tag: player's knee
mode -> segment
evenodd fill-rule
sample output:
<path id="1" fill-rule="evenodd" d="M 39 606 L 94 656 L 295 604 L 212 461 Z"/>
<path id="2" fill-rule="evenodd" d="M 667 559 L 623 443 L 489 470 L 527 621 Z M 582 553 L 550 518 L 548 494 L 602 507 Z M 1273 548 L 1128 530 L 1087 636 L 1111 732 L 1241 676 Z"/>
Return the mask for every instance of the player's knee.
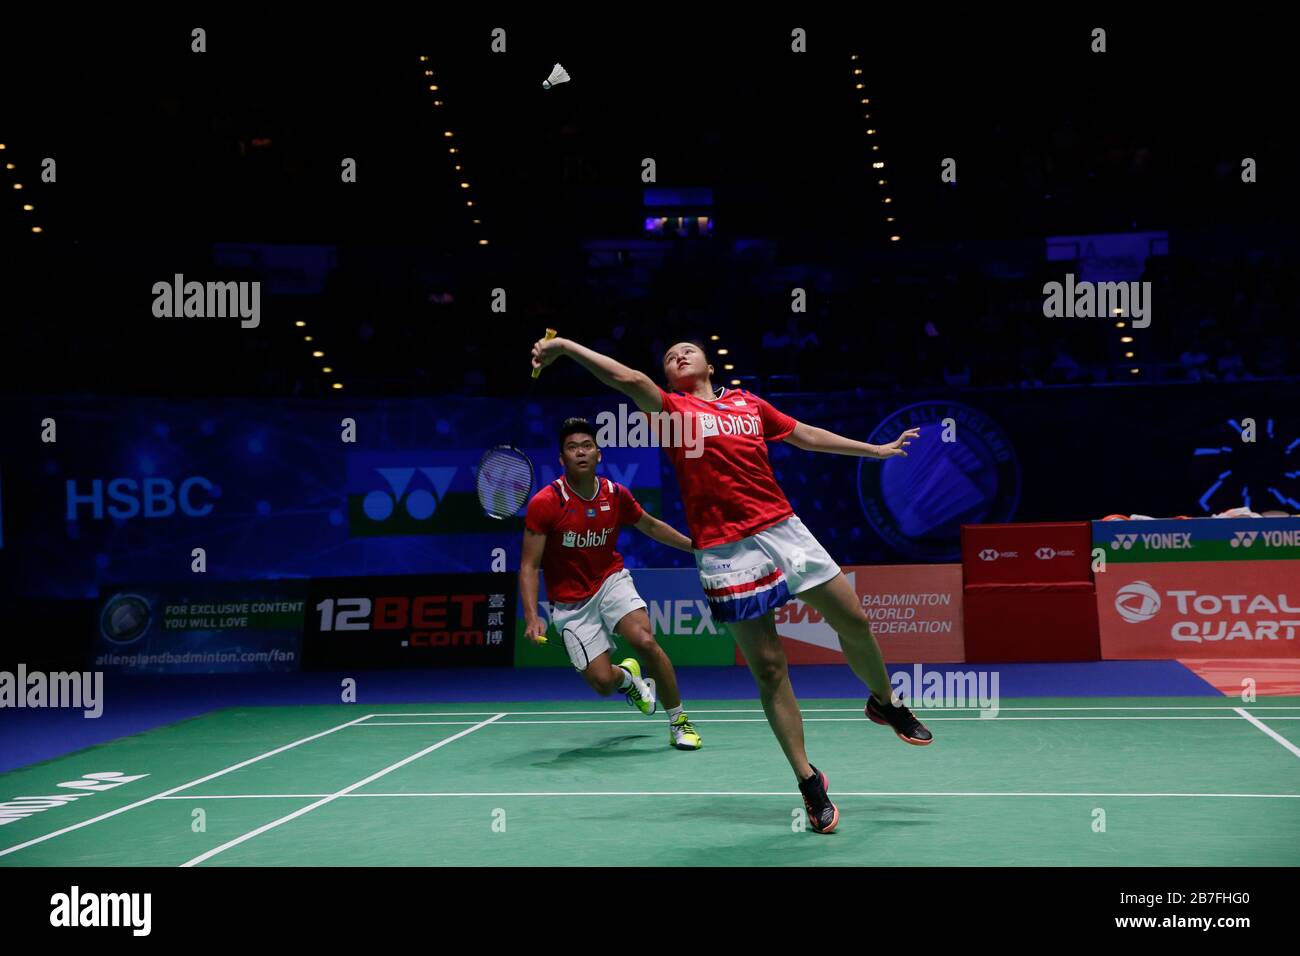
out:
<path id="1" fill-rule="evenodd" d="M 622 635 L 631 647 L 637 651 L 644 652 L 657 648 L 657 644 L 650 629 L 646 628 L 632 628 Z"/>
<path id="2" fill-rule="evenodd" d="M 787 666 L 785 661 L 778 658 L 759 660 L 751 669 L 755 680 L 761 690 L 768 691 L 776 689 L 787 678 Z"/>

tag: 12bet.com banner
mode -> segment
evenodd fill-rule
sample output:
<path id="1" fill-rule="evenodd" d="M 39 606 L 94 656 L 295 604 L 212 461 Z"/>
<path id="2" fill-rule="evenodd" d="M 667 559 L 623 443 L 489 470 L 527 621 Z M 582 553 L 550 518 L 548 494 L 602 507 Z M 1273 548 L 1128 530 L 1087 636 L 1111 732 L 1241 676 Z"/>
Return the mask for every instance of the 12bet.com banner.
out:
<path id="1" fill-rule="evenodd" d="M 515 634 L 516 578 L 514 574 L 484 574 L 416 575 L 312 579 L 303 635 L 303 668 L 309 670 L 437 668 L 447 666 L 511 666 Z"/>

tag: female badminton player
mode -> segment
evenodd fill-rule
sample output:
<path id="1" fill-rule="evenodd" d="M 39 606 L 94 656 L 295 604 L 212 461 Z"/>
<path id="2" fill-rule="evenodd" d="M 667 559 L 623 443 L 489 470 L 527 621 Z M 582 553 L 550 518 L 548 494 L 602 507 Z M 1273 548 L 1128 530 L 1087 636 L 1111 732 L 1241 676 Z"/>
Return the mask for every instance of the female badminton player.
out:
<path id="1" fill-rule="evenodd" d="M 891 727 L 902 741 L 927 746 L 933 737 L 904 704 L 895 703 L 883 658 L 854 590 L 837 565 L 798 518 L 774 478 L 765 442 L 783 441 L 805 450 L 883 459 L 902 455 L 920 430 L 910 429 L 886 445 L 865 444 L 795 420 L 746 390 L 713 387 L 713 369 L 702 344 L 685 340 L 670 347 L 662 359 L 668 389 L 661 388 L 647 375 L 568 339 L 558 337 L 536 341 L 532 351 L 532 367 L 541 369 L 563 355 L 572 358 L 603 383 L 628 395 L 644 413 L 681 416 L 680 440 L 662 442 L 678 477 L 701 583 L 715 620 L 726 621 L 751 670 L 769 723 L 794 772 L 814 831 L 829 834 L 839 823 L 839 811 L 827 795 L 828 777 L 809 762 L 805 749 L 802 716 L 789 679 L 787 660 L 775 627 L 774 611 L 797 595 L 821 614 L 837 633 L 849 665 L 871 690 L 864 712 L 874 722 Z"/>

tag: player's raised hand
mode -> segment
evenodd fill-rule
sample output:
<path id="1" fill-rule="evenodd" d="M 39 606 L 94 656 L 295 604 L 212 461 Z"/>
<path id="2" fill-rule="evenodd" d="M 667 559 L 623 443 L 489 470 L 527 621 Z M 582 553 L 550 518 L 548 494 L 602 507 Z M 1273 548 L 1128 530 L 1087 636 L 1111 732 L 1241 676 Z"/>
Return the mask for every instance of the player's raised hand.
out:
<path id="1" fill-rule="evenodd" d="M 540 369 L 546 367 L 562 354 L 562 343 L 567 340 L 552 337 L 539 339 L 533 346 L 531 354 L 531 364 L 534 369 Z"/>
<path id="2" fill-rule="evenodd" d="M 918 428 L 907 429 L 898 439 L 890 443 L 879 446 L 881 458 L 902 457 L 907 457 L 907 452 L 903 449 L 910 444 L 910 439 L 918 438 L 920 433 Z"/>

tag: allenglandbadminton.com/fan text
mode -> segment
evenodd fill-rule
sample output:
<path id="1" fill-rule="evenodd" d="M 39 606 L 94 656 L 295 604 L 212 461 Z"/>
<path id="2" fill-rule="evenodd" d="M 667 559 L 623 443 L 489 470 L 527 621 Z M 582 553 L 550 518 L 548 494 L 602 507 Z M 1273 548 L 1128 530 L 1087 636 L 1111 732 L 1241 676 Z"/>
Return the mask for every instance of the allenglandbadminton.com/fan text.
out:
<path id="1" fill-rule="evenodd" d="M 95 662 L 99 666 L 128 667 L 143 667 L 163 665 L 226 664 L 242 663 L 287 664 L 295 661 L 295 653 L 290 650 L 276 648 L 261 651 L 183 652 L 165 652 L 107 653 L 98 655 Z"/>
<path id="2" fill-rule="evenodd" d="M 726 435 L 764 435 L 762 419 L 755 413 L 718 412 L 718 414 L 669 412 L 647 413 L 621 402 L 616 411 L 602 411 L 596 416 L 597 444 L 603 448 L 686 448 L 685 457 L 694 459 L 703 456 L 705 438 Z"/>

